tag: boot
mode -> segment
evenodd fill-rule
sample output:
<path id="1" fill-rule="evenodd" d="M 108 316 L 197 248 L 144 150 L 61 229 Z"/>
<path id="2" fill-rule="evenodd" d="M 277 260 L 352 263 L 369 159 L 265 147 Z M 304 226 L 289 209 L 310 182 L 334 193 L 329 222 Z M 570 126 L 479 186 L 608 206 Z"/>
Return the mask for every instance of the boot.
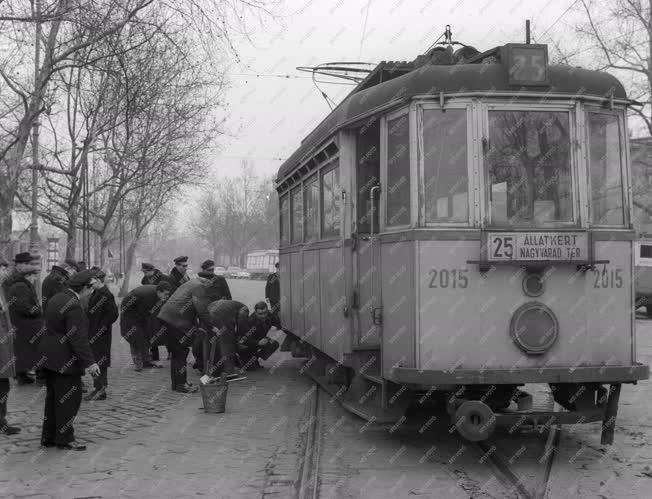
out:
<path id="1" fill-rule="evenodd" d="M 103 388 L 101 389 L 96 389 L 92 392 L 86 396 L 84 398 L 85 401 L 106 400 L 107 396 L 106 392 Z"/>
<path id="2" fill-rule="evenodd" d="M 17 434 L 21 432 L 21 428 L 14 426 L 12 426 L 5 422 L 5 423 L 0 424 L 0 433 L 2 434 L 9 435 L 13 435 Z"/>
<path id="3" fill-rule="evenodd" d="M 181 393 L 193 393 L 197 392 L 198 388 L 190 385 L 189 384 L 185 384 L 185 385 L 178 386 L 173 388 L 173 392 L 174 391 Z"/>

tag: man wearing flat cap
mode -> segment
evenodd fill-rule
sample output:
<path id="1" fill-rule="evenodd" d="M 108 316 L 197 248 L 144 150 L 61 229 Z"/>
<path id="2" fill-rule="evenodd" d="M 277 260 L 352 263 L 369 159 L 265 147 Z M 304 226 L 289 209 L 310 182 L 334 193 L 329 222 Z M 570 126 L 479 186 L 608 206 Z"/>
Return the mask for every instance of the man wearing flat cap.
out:
<path id="1" fill-rule="evenodd" d="M 2 285 L 9 311 L 10 320 L 15 330 L 14 345 L 14 353 L 16 357 L 15 371 L 18 384 L 29 384 L 35 382 L 29 373 L 37 368 L 39 358 L 38 349 L 38 342 L 42 333 L 43 325 L 42 309 L 34 285 L 35 280 L 40 269 L 40 257 L 26 252 L 17 254 L 14 259 L 15 269 Z"/>
<path id="2" fill-rule="evenodd" d="M 107 398 L 106 389 L 108 385 L 108 368 L 111 364 L 112 325 L 118 318 L 118 310 L 114 296 L 105 283 L 106 273 L 102 270 L 94 266 L 92 269 L 96 274 L 93 284 L 93 289 L 88 300 L 87 316 L 89 323 L 88 336 L 92 353 L 100 369 L 100 375 L 94 378 L 94 391 L 85 397 L 85 401 L 103 400 Z"/>
<path id="3" fill-rule="evenodd" d="M 73 422 L 78 412 L 82 398 L 82 376 L 86 369 L 94 378 L 100 374 L 100 368 L 95 361 L 89 342 L 88 333 L 88 320 L 79 300 L 90 296 L 97 281 L 97 270 L 86 270 L 77 273 L 69 279 L 67 289 L 57 294 L 49 300 L 45 314 L 46 330 L 40 344 L 47 389 L 45 402 L 41 444 L 46 447 L 56 446 L 61 449 L 76 450 L 85 450 L 86 446 L 78 444 L 75 440 Z"/>
<path id="4" fill-rule="evenodd" d="M 66 259 L 62 264 L 53 266 L 50 272 L 43 281 L 41 289 L 42 289 L 42 308 L 45 310 L 48 300 L 58 293 L 65 289 L 67 280 L 79 270 L 79 268 L 76 261 L 72 259 Z"/>
<path id="5" fill-rule="evenodd" d="M 170 279 L 158 269 L 149 263 L 141 263 L 141 269 L 144 275 L 141 281 L 141 285 L 158 285 L 162 281 L 167 281 Z"/>
<path id="6" fill-rule="evenodd" d="M 180 256 L 174 259 L 175 267 L 170 271 L 169 281 L 172 287 L 172 294 L 180 286 L 186 282 L 190 280 L 187 272 L 188 266 L 188 256 Z"/>

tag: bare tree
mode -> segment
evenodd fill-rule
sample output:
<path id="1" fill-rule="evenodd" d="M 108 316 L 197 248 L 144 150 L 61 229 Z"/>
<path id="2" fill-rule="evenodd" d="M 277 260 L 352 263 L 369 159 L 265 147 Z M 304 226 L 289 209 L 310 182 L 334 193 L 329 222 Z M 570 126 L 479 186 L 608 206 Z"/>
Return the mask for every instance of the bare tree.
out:
<path id="1" fill-rule="evenodd" d="M 610 71 L 620 79 L 626 87 L 630 98 L 644 105 L 631 107 L 631 112 L 640 125 L 638 132 L 652 136 L 652 0 L 616 0 L 609 2 L 594 0 L 581 0 L 577 8 L 581 17 L 575 29 L 579 39 L 574 41 L 572 50 L 554 43 L 557 53 L 555 58 L 565 63 L 572 64 L 580 63 L 593 69 Z"/>
<path id="2" fill-rule="evenodd" d="M 255 249 L 274 248 L 278 246 L 278 205 L 272 179 L 261 179 L 255 176 L 250 164 L 243 162 L 239 177 L 214 180 L 210 189 L 206 189 L 197 202 L 191 228 L 194 234 L 208 245 L 212 250 L 217 262 L 219 253 L 227 255 L 231 264 L 237 262 L 243 266 L 246 254 Z"/>
<path id="3" fill-rule="evenodd" d="M 149 55 L 169 61 L 164 52 L 155 49 L 166 50 L 165 41 L 175 44 L 181 35 L 194 38 L 194 45 L 185 44 L 181 57 L 193 64 L 200 62 L 191 56 L 203 48 L 203 55 L 210 55 L 209 60 L 202 60 L 204 74 L 227 62 L 228 53 L 238 57 L 230 37 L 233 31 L 248 37 L 247 22 L 251 13 L 268 15 L 275 0 L 181 0 L 177 2 L 146 0 L 43 0 L 39 3 L 26 0 L 7 0 L 0 3 L 0 43 L 7 42 L 13 49 L 0 56 L 0 76 L 4 84 L 0 88 L 0 252 L 5 248 L 12 230 L 12 210 L 22 172 L 31 167 L 22 162 L 33 123 L 41 113 L 48 113 L 60 94 L 52 83 L 61 75 L 73 73 L 75 69 L 101 66 L 105 59 L 115 59 L 149 43 Z M 39 170 L 72 177 L 74 182 L 60 182 L 65 188 L 55 196 L 61 209 L 67 204 L 77 205 L 79 201 L 77 190 L 95 140 L 101 134 L 96 122 L 91 120 L 83 125 L 86 135 L 80 152 L 71 144 L 69 165 L 38 165 Z M 33 77 L 27 69 L 32 58 L 28 50 L 32 25 L 43 25 L 45 34 L 38 44 L 43 46 L 43 61 L 36 73 L 36 84 L 32 84 Z M 103 68 L 108 72 L 107 81 L 119 74 L 112 63 Z M 74 215 L 64 222 L 70 232 L 76 223 Z M 132 36 L 140 29 L 154 36 L 149 38 Z M 39 14 L 33 10 L 36 4 L 43 6 Z M 128 103 L 139 107 L 141 101 Z M 227 51 L 215 50 L 216 44 Z M 114 185 L 109 177 L 107 185 Z M 173 118 L 174 113 L 168 113 L 168 118 Z M 58 80 L 66 81 L 64 75 Z"/>

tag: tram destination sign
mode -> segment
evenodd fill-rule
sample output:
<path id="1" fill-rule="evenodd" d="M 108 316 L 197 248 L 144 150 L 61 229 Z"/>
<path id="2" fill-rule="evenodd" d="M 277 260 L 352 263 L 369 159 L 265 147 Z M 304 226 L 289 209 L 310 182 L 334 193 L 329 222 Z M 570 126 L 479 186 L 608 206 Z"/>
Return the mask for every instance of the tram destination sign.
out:
<path id="1" fill-rule="evenodd" d="M 558 261 L 589 260 L 589 242 L 587 233 L 580 232 L 488 232 L 487 253 L 489 261 Z"/>

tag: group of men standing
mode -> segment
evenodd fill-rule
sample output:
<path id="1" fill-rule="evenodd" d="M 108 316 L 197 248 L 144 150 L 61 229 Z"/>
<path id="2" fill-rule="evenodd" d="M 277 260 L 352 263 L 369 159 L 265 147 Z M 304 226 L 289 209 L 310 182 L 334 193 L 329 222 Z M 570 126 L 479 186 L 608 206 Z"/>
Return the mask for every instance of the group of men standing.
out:
<path id="1" fill-rule="evenodd" d="M 188 257 L 182 256 L 174 259 L 175 265 L 169 277 L 147 262 L 141 265 L 144 276 L 140 286 L 132 290 L 123 300 L 121 308 L 121 334 L 129 342 L 136 371 L 149 367 L 163 367 L 157 362 L 159 345 L 167 346 L 170 363 L 171 390 L 189 394 L 197 390 L 187 379 L 187 359 L 191 348 L 195 359 L 194 367 L 206 374 L 213 375 L 223 372 L 234 375 L 239 367 L 245 369 L 258 367 L 257 357 L 265 358 L 278 348 L 278 342 L 265 337 L 272 326 L 280 328 L 278 316 L 270 312 L 265 302 L 257 302 L 254 313 L 250 315 L 248 307 L 233 299 L 227 281 L 223 276 L 215 274 L 215 264 L 211 259 L 203 262 L 197 276 L 191 279 L 187 274 Z M 270 304 L 277 308 L 272 283 Z M 237 366 L 238 360 L 245 365 Z"/>
<path id="2" fill-rule="evenodd" d="M 14 259 L 14 270 L 10 273 L 8 263 L 0 259 L 0 409 L 0 433 L 13 434 L 20 432 L 20 428 L 8 424 L 6 417 L 10 378 L 15 377 L 20 384 L 34 383 L 31 373 L 35 373 L 46 387 L 46 394 L 41 441 L 42 446 L 84 451 L 85 447 L 75 441 L 72 423 L 80 407 L 83 389 L 82 376 L 87 371 L 94 377 L 94 390 L 87 398 L 106 398 L 107 373 L 110 360 L 112 323 L 119 317 L 115 299 L 104 283 L 105 274 L 98 268 L 82 270 L 77 262 L 68 260 L 60 266 L 55 266 L 42 284 L 42 300 L 39 300 L 35 285 L 40 269 L 40 257 L 20 252 Z"/>
<path id="3" fill-rule="evenodd" d="M 174 259 L 175 266 L 168 277 L 148 263 L 141 264 L 144 275 L 141 285 L 131 290 L 122 301 L 119 312 L 114 296 L 104 283 L 105 275 L 98 267 L 83 271 L 77 262 L 69 260 L 53 268 L 42 284 L 42 300 L 39 301 L 34 285 L 40 269 L 40 257 L 21 252 L 14 259 L 14 269 L 10 274 L 8 263 L 0 259 L 0 424 L 0 433 L 15 434 L 21 430 L 6 421 L 6 405 L 12 376 L 20 383 L 33 383 L 30 373 L 34 372 L 47 388 L 41 443 L 45 447 L 56 446 L 63 449 L 84 450 L 75 440 L 72 423 L 80 407 L 83 390 L 82 377 L 85 372 L 92 374 L 94 389 L 84 400 L 103 400 L 107 399 L 108 369 L 111 364 L 112 326 L 119 316 L 121 335 L 128 341 L 136 372 L 148 367 L 162 367 L 158 361 L 158 347 L 165 344 L 169 353 L 172 390 L 188 394 L 197 390 L 187 379 L 187 359 L 191 347 L 196 360 L 195 366 L 207 375 L 231 374 L 258 367 L 258 357 L 265 359 L 279 347 L 278 342 L 266 337 L 272 325 L 281 328 L 276 312 L 271 314 L 265 302 L 258 302 L 252 315 L 243 303 L 233 300 L 226 279 L 214 273 L 215 263 L 208 259 L 201 266 L 201 271 L 192 279 L 188 274 L 188 258 L 184 256 Z M 273 280 L 271 294 L 267 285 L 266 294 L 274 310 L 278 308 Z"/>

